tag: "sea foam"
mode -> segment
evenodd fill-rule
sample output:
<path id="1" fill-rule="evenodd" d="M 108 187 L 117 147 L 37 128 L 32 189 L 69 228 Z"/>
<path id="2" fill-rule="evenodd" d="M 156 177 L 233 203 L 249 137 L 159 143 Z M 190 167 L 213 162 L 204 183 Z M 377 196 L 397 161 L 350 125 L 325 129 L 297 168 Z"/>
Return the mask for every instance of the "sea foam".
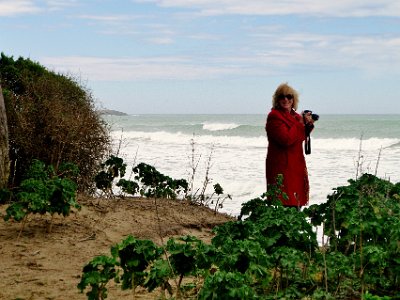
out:
<path id="1" fill-rule="evenodd" d="M 240 125 L 233 123 L 205 123 L 203 124 L 203 128 L 204 130 L 213 131 L 218 131 L 229 130 L 234 129 L 240 126 Z"/>
<path id="2" fill-rule="evenodd" d="M 121 118 L 117 119 L 125 129 L 122 133 L 117 129 L 111 132 L 115 143 L 115 148 L 119 147 L 119 141 L 123 141 L 120 154 L 129 167 L 142 161 L 154 166 L 162 173 L 175 178 L 190 178 L 190 161 L 193 153 L 199 161 L 195 182 L 195 189 L 202 186 L 207 166 L 207 160 L 211 156 L 211 164 L 209 172 L 209 188 L 212 189 L 213 184 L 218 183 L 223 187 L 224 192 L 232 196 L 232 200 L 226 200 L 222 211 L 235 215 L 239 214 L 242 203 L 259 196 L 266 190 L 265 173 L 265 160 L 268 143 L 263 126 L 254 125 L 262 122 L 262 118 L 256 123 L 252 118 L 233 116 L 229 118 L 222 115 L 218 121 L 216 116 L 206 116 L 203 121 L 200 117 L 176 116 L 169 118 L 157 116 L 153 118 L 147 116 L 128 120 Z M 357 166 L 364 172 L 376 174 L 380 177 L 389 179 L 395 183 L 400 181 L 399 165 L 400 161 L 400 139 L 393 128 L 383 135 L 376 132 L 378 126 L 368 127 L 369 137 L 361 140 L 358 133 L 349 134 L 340 128 L 344 120 L 331 117 L 331 124 L 326 128 L 335 128 L 334 134 L 325 130 L 323 126 L 311 134 L 312 155 L 305 155 L 310 181 L 310 204 L 323 203 L 336 187 L 347 184 L 348 179 L 354 179 L 357 173 Z M 347 131 L 355 126 L 346 126 Z M 194 140 L 194 152 L 191 144 Z M 347 118 L 355 123 L 354 118 Z M 363 127 L 370 123 L 366 122 Z"/>

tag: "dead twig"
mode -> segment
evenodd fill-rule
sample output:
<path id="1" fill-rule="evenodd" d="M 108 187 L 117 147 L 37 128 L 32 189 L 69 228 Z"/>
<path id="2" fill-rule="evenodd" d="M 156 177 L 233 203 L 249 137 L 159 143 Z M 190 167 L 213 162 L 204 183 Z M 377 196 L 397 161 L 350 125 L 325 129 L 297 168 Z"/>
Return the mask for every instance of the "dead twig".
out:
<path id="1" fill-rule="evenodd" d="M 78 242 L 82 242 L 90 240 L 95 240 L 96 238 L 96 234 L 94 231 L 93 233 L 86 237 L 78 241 Z"/>

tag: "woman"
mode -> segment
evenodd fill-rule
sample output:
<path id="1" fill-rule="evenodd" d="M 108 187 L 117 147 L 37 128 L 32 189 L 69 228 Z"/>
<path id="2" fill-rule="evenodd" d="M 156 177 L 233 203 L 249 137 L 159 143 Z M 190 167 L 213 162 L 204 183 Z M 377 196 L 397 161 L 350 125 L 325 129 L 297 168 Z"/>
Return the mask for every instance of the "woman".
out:
<path id="1" fill-rule="evenodd" d="M 297 91 L 295 90 L 286 83 L 278 86 L 273 96 L 272 102 L 273 106 L 267 118 L 266 129 L 269 144 L 266 161 L 266 172 L 267 186 L 276 184 L 276 179 L 279 174 L 283 175 L 283 182 L 282 191 L 287 194 L 288 199 L 280 198 L 284 206 L 300 208 L 308 203 L 309 197 L 309 186 L 307 169 L 302 146 L 303 142 L 306 138 L 306 129 L 309 133 L 313 128 L 313 120 L 310 113 L 302 115 L 295 112 L 298 106 L 299 98 Z"/>

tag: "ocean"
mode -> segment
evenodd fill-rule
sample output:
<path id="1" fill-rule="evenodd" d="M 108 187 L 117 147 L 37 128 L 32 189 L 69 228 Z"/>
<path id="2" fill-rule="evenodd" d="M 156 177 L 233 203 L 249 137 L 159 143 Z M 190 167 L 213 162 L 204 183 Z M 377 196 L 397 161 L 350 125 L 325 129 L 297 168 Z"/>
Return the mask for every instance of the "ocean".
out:
<path id="1" fill-rule="evenodd" d="M 207 189 L 211 193 L 214 184 L 219 183 L 227 194 L 231 195 L 232 199 L 226 199 L 220 211 L 237 216 L 243 203 L 259 196 L 266 191 L 265 172 L 265 161 L 267 145 L 268 144 L 264 128 L 266 115 L 256 114 L 248 115 L 210 114 L 208 115 L 150 115 L 104 116 L 111 129 L 115 152 L 128 164 L 127 175 L 128 177 L 133 166 L 141 162 L 152 165 L 162 173 L 176 179 L 183 178 L 189 180 L 192 175 L 192 159 L 197 165 L 194 181 L 194 190 L 202 188 L 207 169 L 211 180 Z M 394 183 L 400 182 L 400 115 L 320 115 L 320 119 L 315 124 L 315 128 L 311 135 L 311 154 L 306 156 L 310 185 L 310 201 L 309 205 L 323 203 L 336 187 L 348 184 L 348 179 L 355 179 L 357 174 L 366 173 L 374 174 L 381 178 L 387 179 Z"/>

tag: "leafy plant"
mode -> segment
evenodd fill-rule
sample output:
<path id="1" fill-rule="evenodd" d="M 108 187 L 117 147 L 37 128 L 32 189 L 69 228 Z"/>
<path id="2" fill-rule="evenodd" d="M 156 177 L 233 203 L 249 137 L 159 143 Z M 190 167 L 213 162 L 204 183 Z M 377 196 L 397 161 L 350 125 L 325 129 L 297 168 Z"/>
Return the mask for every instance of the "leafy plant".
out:
<path id="1" fill-rule="evenodd" d="M 122 192 L 133 196 L 133 195 L 137 194 L 139 190 L 139 186 L 138 183 L 130 180 L 128 180 L 121 178 L 116 185 L 116 186 L 121 188 Z"/>
<path id="2" fill-rule="evenodd" d="M 209 200 L 211 205 L 214 205 L 214 211 L 216 214 L 219 208 L 223 208 L 223 204 L 226 199 L 233 199 L 230 197 L 232 196 L 228 194 L 227 196 L 223 197 L 220 196 L 224 194 L 222 186 L 218 183 L 217 183 L 213 186 L 214 190 L 213 194 L 209 197 Z M 217 199 L 213 201 L 213 197 L 215 193 L 217 195 Z M 215 206 L 214 204 L 215 201 Z"/>
<path id="3" fill-rule="evenodd" d="M 205 279 L 204 285 L 199 294 L 198 299 L 235 299 L 239 300 L 244 299 L 257 299 L 257 295 L 251 285 L 251 278 L 242 274 L 222 271 L 218 271 Z"/>
<path id="4" fill-rule="evenodd" d="M 188 187 L 187 181 L 183 179 L 176 180 L 157 171 L 155 167 L 144 163 L 141 163 L 131 169 L 134 174 L 134 181 L 123 178 L 126 173 L 126 163 L 124 163 L 122 158 L 111 155 L 101 166 L 102 170 L 95 176 L 96 187 L 110 197 L 114 195 L 113 188 L 114 182 L 118 177 L 119 179 L 115 185 L 120 188 L 122 193 L 131 195 L 133 196 L 138 193 L 142 196 L 160 198 L 168 198 L 175 199 L 180 195 L 182 196 L 186 194 Z"/>
<path id="5" fill-rule="evenodd" d="M 177 287 L 178 295 L 180 295 L 183 277 L 188 275 L 195 276 L 202 270 L 211 268 L 212 262 L 213 248 L 204 244 L 202 241 L 192 236 L 185 236 L 174 239 L 167 240 L 166 250 L 169 254 L 169 261 L 173 270 L 173 272 L 179 276 Z"/>
<path id="6" fill-rule="evenodd" d="M 123 289 L 131 289 L 135 290 L 137 286 L 143 285 L 148 274 L 146 271 L 154 260 L 158 259 L 163 252 L 161 247 L 156 246 L 151 240 L 139 240 L 129 235 L 125 240 L 110 249 L 113 257 L 119 260 L 119 265 L 122 269 L 123 272 L 121 276 L 122 286 Z"/>
<path id="7" fill-rule="evenodd" d="M 82 292 L 89 286 L 91 289 L 86 294 L 89 300 L 102 300 L 107 298 L 108 294 L 106 286 L 110 280 L 114 279 L 117 281 L 118 276 L 117 263 L 116 259 L 113 257 L 106 256 L 98 256 L 92 259 L 83 269 L 83 274 L 81 280 L 78 285 L 78 289 Z"/>
<path id="8" fill-rule="evenodd" d="M 133 168 L 135 175 L 135 179 L 139 182 L 141 186 L 140 190 L 140 194 L 149 197 L 162 198 L 160 197 L 174 199 L 181 194 L 185 194 L 188 188 L 188 184 L 186 180 L 182 179 L 176 180 L 157 171 L 155 167 L 144 163 L 141 163 Z"/>
<path id="9" fill-rule="evenodd" d="M 222 271 L 237 272 L 249 275 L 252 280 L 250 285 L 260 296 L 273 292 L 277 286 L 284 296 L 290 298 L 288 293 L 295 285 L 299 290 L 310 281 L 311 258 L 317 247 L 316 237 L 311 226 L 306 220 L 303 213 L 290 208 L 283 207 L 279 201 L 274 201 L 265 194 L 260 198 L 254 199 L 243 205 L 242 215 L 248 214 L 247 219 L 227 223 L 213 229 L 216 234 L 211 243 L 216 247 L 217 258 L 216 263 Z M 293 295 L 292 299 L 297 299 L 300 295 Z"/>
<path id="10" fill-rule="evenodd" d="M 76 193 L 77 185 L 71 178 L 77 177 L 78 171 L 76 166 L 72 164 L 64 164 L 60 166 L 60 173 L 56 174 L 53 166 L 47 166 L 42 162 L 38 160 L 34 160 L 25 177 L 20 186 L 15 189 L 12 193 L 13 202 L 8 206 L 4 220 L 14 219 L 16 221 L 23 221 L 23 226 L 28 214 L 39 214 L 43 215 L 47 213 L 52 215 L 56 213 L 64 216 L 68 216 L 72 208 L 80 209 L 80 205 L 76 201 Z"/>
<path id="11" fill-rule="evenodd" d="M 1 189 L 0 190 L 0 204 L 4 204 L 10 201 L 12 197 L 12 193 L 9 189 L 5 188 Z"/>
<path id="12" fill-rule="evenodd" d="M 399 296 L 400 264 L 400 186 L 367 174 L 358 179 L 349 181 L 350 185 L 337 188 L 335 194 L 329 195 L 326 203 L 315 205 L 301 211 L 283 206 L 281 200 L 285 197 L 278 185 L 270 188 L 268 192 L 243 204 L 239 220 L 226 223 L 214 228 L 215 235 L 210 245 L 203 242 L 194 237 L 188 236 L 171 239 L 159 250 L 150 242 L 140 241 L 132 238 L 117 246 L 118 251 L 113 250 L 120 271 L 127 275 L 120 276 L 123 283 L 122 287 L 135 289 L 138 284 L 152 291 L 160 287 L 165 299 L 167 290 L 170 297 L 206 299 L 350 299 L 391 299 Z M 315 233 L 311 225 L 314 225 L 324 225 L 324 234 L 328 236 L 328 244 L 318 245 Z M 177 278 L 175 294 L 170 283 Z M 147 252 L 157 254 L 144 257 Z M 182 284 L 185 276 L 187 285 Z M 153 181 L 142 181 L 149 184 Z M 160 256 L 163 251 L 166 257 Z"/>
<path id="13" fill-rule="evenodd" d="M 146 287 L 150 292 L 159 287 L 164 291 L 167 290 L 172 297 L 173 292 L 169 280 L 179 275 L 179 282 L 177 286 L 177 295 L 181 294 L 181 283 L 184 275 L 195 275 L 200 270 L 212 266 L 207 256 L 211 253 L 205 244 L 196 238 L 188 236 L 177 239 L 179 240 L 170 239 L 164 248 L 156 246 L 152 241 L 146 240 L 139 240 L 129 235 L 125 240 L 111 248 L 112 257 L 103 256 L 97 257 L 84 267 L 82 279 L 78 286 L 82 293 L 89 285 L 91 289 L 87 294 L 88 299 L 104 299 L 107 295 L 106 285 L 112 279 L 121 284 L 121 289 L 132 289 L 134 293 L 138 286 Z M 167 258 L 163 259 L 160 255 L 167 253 Z"/>
<path id="14" fill-rule="evenodd" d="M 310 206 L 305 212 L 310 218 L 314 225 L 324 225 L 324 234 L 328 237 L 329 247 L 327 251 L 328 275 L 327 282 L 332 285 L 331 290 L 336 289 L 338 284 L 344 289 L 356 292 L 358 287 L 349 286 L 349 282 L 356 283 L 363 288 L 377 294 L 390 295 L 399 291 L 400 273 L 400 219 L 399 186 L 369 174 L 363 174 L 358 180 L 349 180 L 350 185 L 338 187 L 333 194 L 328 196 L 328 201 L 323 204 Z M 341 256 L 330 264 L 333 268 L 329 268 L 330 259 Z"/>
<path id="15" fill-rule="evenodd" d="M 155 261 L 151 267 L 147 277 L 144 283 L 144 287 L 146 287 L 150 292 L 154 290 L 159 287 L 161 288 L 164 298 L 166 297 L 165 293 L 166 289 L 171 297 L 173 295 L 173 291 L 171 286 L 169 280 L 174 277 L 173 271 L 168 261 L 164 259 L 160 258 Z"/>
<path id="16" fill-rule="evenodd" d="M 379 297 L 381 296 L 373 295 L 371 294 L 367 291 L 364 296 L 364 300 L 388 300 L 392 299 L 391 297 L 387 296 Z"/>
<path id="17" fill-rule="evenodd" d="M 110 196 L 113 195 L 112 187 L 114 179 L 118 177 L 122 178 L 125 174 L 126 170 L 126 165 L 123 161 L 123 159 L 112 155 L 101 165 L 102 170 L 96 175 L 94 179 L 96 184 L 96 187 L 105 193 L 105 194 Z"/>

